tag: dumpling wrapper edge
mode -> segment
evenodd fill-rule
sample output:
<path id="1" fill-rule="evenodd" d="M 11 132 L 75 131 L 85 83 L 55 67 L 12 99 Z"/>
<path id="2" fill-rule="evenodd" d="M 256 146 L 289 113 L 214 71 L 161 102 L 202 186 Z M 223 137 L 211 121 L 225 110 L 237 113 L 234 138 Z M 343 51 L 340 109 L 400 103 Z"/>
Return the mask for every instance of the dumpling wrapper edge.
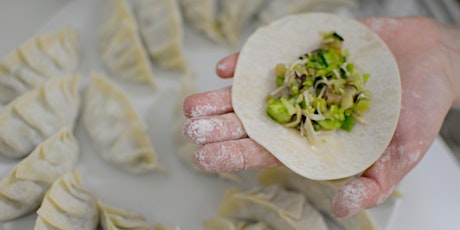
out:
<path id="1" fill-rule="evenodd" d="M 234 110 L 243 124 L 248 136 L 264 147 L 286 166 L 295 172 L 307 178 L 317 180 L 329 180 L 342 178 L 354 175 L 363 171 L 375 162 L 381 155 L 389 144 L 397 125 L 401 103 L 401 87 L 398 66 L 391 52 L 383 41 L 371 30 L 357 21 L 340 16 L 324 13 L 308 13 L 286 17 L 260 29 L 250 36 L 241 50 L 235 71 L 232 89 L 232 102 Z M 320 47 L 321 33 L 337 31 L 345 40 L 343 44 L 344 48 L 349 50 L 350 54 L 349 61 L 366 73 L 370 73 L 370 77 L 365 86 L 371 93 L 371 105 L 368 112 L 362 116 L 369 124 L 364 125 L 357 122 L 350 133 L 341 130 L 329 132 L 319 135 L 314 146 L 310 145 L 306 139 L 293 129 L 286 128 L 272 120 L 266 113 L 266 96 L 276 88 L 273 69 L 277 63 L 291 63 L 299 56 Z"/>

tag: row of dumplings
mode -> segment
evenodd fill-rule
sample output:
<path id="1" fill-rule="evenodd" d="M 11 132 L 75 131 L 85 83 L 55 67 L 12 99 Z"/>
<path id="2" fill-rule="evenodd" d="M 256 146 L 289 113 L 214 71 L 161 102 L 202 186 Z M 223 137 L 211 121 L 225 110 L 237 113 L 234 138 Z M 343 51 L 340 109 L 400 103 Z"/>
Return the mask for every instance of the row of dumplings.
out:
<path id="1" fill-rule="evenodd" d="M 347 218 L 337 219 L 329 215 L 330 211 L 330 204 L 334 195 L 338 188 L 350 179 L 346 179 L 333 181 L 315 181 L 302 177 L 285 167 L 279 167 L 279 168 L 267 169 L 260 171 L 258 176 L 259 186 L 253 188 L 245 191 L 235 189 L 227 191 L 223 198 L 219 208 L 219 216 L 202 222 L 206 230 L 234 229 L 235 230 L 268 230 L 272 229 L 295 230 L 328 230 L 330 227 L 326 220 L 332 221 L 340 228 L 346 230 L 376 230 L 380 229 L 367 210 L 361 211 Z"/>
<path id="2" fill-rule="evenodd" d="M 155 86 L 155 76 L 149 64 L 149 58 L 155 61 L 163 67 L 169 69 L 175 69 L 190 75 L 191 69 L 184 55 L 183 43 L 184 37 L 184 21 L 208 38 L 217 43 L 235 46 L 241 39 L 243 32 L 257 14 L 260 21 L 256 25 L 263 25 L 287 15 L 317 10 L 330 11 L 342 7 L 350 7 L 356 5 L 356 0 L 329 0 L 325 1 L 317 0 L 254 0 L 250 1 L 236 0 L 140 0 L 135 3 L 130 4 L 125 0 L 110 0 L 108 8 L 109 13 L 106 22 L 103 27 L 100 38 L 101 56 L 107 69 L 115 76 L 125 80 L 140 83 L 145 83 Z"/>
<path id="3" fill-rule="evenodd" d="M 76 225 L 84 229 L 92 229 L 99 222 L 97 216 L 101 216 L 101 223 L 105 229 L 114 229 L 108 225 L 123 227 L 140 227 L 140 229 L 154 229 L 151 225 L 133 215 L 105 206 L 99 202 L 99 215 L 93 198 L 82 188 L 78 173 L 70 173 L 74 168 L 78 160 L 78 144 L 72 133 L 80 113 L 87 133 L 103 159 L 131 173 L 144 173 L 160 168 L 154 148 L 147 134 L 147 127 L 122 89 L 102 74 L 92 74 L 90 82 L 82 101 L 79 91 L 80 78 L 76 72 L 80 59 L 80 50 L 77 31 L 70 27 L 65 27 L 58 31 L 36 36 L 8 54 L 0 62 L 0 101 L 6 104 L 0 112 L 0 153 L 3 157 L 19 160 L 16 166 L 0 179 L 0 220 L 5 221 L 15 219 L 34 211 L 39 207 L 35 229 L 75 229 Z M 143 47 L 136 46 L 133 53 L 131 43 L 133 36 L 124 37 L 112 34 L 120 44 L 128 44 L 124 47 L 107 45 L 101 41 L 101 56 L 108 70 L 122 76 L 123 80 L 136 81 L 136 77 L 144 77 L 143 81 L 154 83 L 147 58 L 138 59 L 139 52 L 144 52 Z M 113 0 L 113 14 L 123 15 L 125 1 Z M 133 29 L 129 21 L 123 20 L 124 29 Z M 108 17 L 107 25 L 119 26 Z M 107 32 L 107 26 L 101 31 L 101 39 Z M 116 215 L 110 220 L 106 217 Z"/>
<path id="4" fill-rule="evenodd" d="M 249 25 L 261 26 L 288 15 L 302 13 L 312 11 L 333 11 L 340 8 L 351 7 L 357 5 L 357 0 L 253 0 L 249 1 L 243 0 L 179 0 L 183 13 L 183 17 L 185 21 L 208 38 L 213 41 L 220 44 L 227 44 L 231 46 L 236 46 L 241 39 L 243 34 Z"/>
<path id="5" fill-rule="evenodd" d="M 127 0 L 108 0 L 108 15 L 101 30 L 99 41 L 101 57 L 106 68 L 112 75 L 128 81 L 155 85 L 155 78 L 150 65 L 149 56 L 166 68 L 172 68 L 185 71 L 189 69 L 183 54 L 183 36 L 182 13 L 185 21 L 206 34 L 216 33 L 223 34 L 234 34 L 241 33 L 242 29 L 255 14 L 271 16 L 264 23 L 289 14 L 298 13 L 315 9 L 320 6 L 331 8 L 343 5 L 353 5 L 356 0 L 330 0 L 326 1 L 310 0 L 291 0 L 287 1 L 275 0 L 240 1 L 230 0 L 178 0 L 167 0 L 140 0 L 136 6 L 136 15 Z M 69 75 L 77 69 L 79 61 L 79 54 L 78 37 L 75 30 L 66 27 L 59 32 L 41 35 L 28 41 L 20 47 L 13 51 L 0 61 L 0 102 L 5 103 L 30 90 L 39 86 L 52 77 Z M 215 32 L 229 30 L 224 28 L 233 28 L 231 32 Z M 235 34 L 227 37 L 241 37 Z"/>
<path id="6" fill-rule="evenodd" d="M 96 147 L 104 159 L 132 173 L 143 173 L 159 167 L 153 145 L 150 141 L 147 134 L 147 127 L 122 89 L 113 83 L 102 74 L 93 74 L 89 85 L 86 90 L 82 111 L 82 119 L 88 134 Z M 20 159 L 31 153 L 33 149 L 66 125 L 74 126 L 80 111 L 80 95 L 78 91 L 79 76 L 75 75 L 70 77 L 55 78 L 51 79 L 43 85 L 20 96 L 5 106 L 0 112 L 0 154 L 6 157 L 14 159 Z"/>
<path id="7" fill-rule="evenodd" d="M 22 158 L 13 169 L 0 179 L 0 220 L 5 221 L 20 217 L 33 211 L 40 205 L 45 193 L 51 185 L 59 176 L 72 170 L 78 161 L 78 144 L 72 133 L 79 110 L 79 96 L 77 88 L 78 76 L 51 79 L 45 85 L 22 95 L 7 105 L 0 113 L 0 131 L 3 135 L 1 141 L 1 152 L 4 156 L 14 158 Z M 82 118 L 88 133 L 103 159 L 127 171 L 134 173 L 148 172 L 157 168 L 158 164 L 154 150 L 146 132 L 146 126 L 141 120 L 130 103 L 120 90 L 106 78 L 100 75 L 94 75 L 86 92 Z"/>

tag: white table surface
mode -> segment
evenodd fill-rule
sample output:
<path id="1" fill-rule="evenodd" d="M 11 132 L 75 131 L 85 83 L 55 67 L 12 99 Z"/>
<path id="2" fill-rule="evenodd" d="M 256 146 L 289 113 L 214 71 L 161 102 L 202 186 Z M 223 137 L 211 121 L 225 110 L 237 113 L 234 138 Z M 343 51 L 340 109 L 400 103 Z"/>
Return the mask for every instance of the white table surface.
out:
<path id="1" fill-rule="evenodd" d="M 460 229 L 460 167 L 450 151 L 441 138 L 437 138 L 424 158 L 421 162 L 402 182 L 400 188 L 403 194 L 403 198 L 393 223 L 391 229 L 398 230 L 414 229 L 423 230 L 441 229 L 446 230 Z M 54 12 L 66 4 L 70 0 L 0 0 L 0 55 L 3 56 L 8 52 L 16 47 L 33 35 L 38 27 Z"/>

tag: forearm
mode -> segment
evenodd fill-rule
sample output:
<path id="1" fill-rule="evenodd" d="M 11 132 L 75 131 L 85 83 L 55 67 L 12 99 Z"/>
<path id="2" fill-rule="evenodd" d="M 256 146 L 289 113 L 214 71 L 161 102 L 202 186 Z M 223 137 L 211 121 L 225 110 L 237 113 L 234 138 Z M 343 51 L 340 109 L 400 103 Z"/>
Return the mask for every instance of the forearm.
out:
<path id="1" fill-rule="evenodd" d="M 450 26 L 446 25 L 442 25 L 441 28 L 443 46 L 445 47 L 449 65 L 450 65 L 449 78 L 454 91 L 454 95 L 453 108 L 460 109 L 460 28 L 458 27 Z"/>

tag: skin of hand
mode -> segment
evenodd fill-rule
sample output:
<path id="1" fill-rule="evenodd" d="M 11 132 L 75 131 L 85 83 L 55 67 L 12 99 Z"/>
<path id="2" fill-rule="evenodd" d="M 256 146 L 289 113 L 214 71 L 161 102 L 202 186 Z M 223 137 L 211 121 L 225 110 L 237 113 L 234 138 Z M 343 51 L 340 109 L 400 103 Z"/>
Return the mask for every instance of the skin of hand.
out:
<path id="1" fill-rule="evenodd" d="M 402 105 L 398 125 L 390 144 L 378 160 L 360 175 L 340 188 L 332 201 L 332 214 L 338 218 L 350 216 L 360 210 L 378 205 L 387 199 L 401 179 L 418 164 L 436 137 L 450 107 L 460 108 L 460 65 L 454 64 L 460 60 L 460 30 L 427 18 L 417 17 L 409 18 L 368 18 L 359 20 L 378 34 L 391 50 L 397 61 L 400 72 L 402 87 Z M 188 118 L 183 127 L 184 136 L 187 140 L 201 145 L 195 153 L 195 162 L 202 169 L 209 172 L 236 171 L 281 166 L 280 162 L 261 146 L 247 136 L 242 125 L 231 106 L 231 87 L 193 95 L 186 98 L 183 105 L 184 113 Z M 239 54 L 233 54 L 223 59 L 217 64 L 216 71 L 221 78 L 232 78 Z"/>

